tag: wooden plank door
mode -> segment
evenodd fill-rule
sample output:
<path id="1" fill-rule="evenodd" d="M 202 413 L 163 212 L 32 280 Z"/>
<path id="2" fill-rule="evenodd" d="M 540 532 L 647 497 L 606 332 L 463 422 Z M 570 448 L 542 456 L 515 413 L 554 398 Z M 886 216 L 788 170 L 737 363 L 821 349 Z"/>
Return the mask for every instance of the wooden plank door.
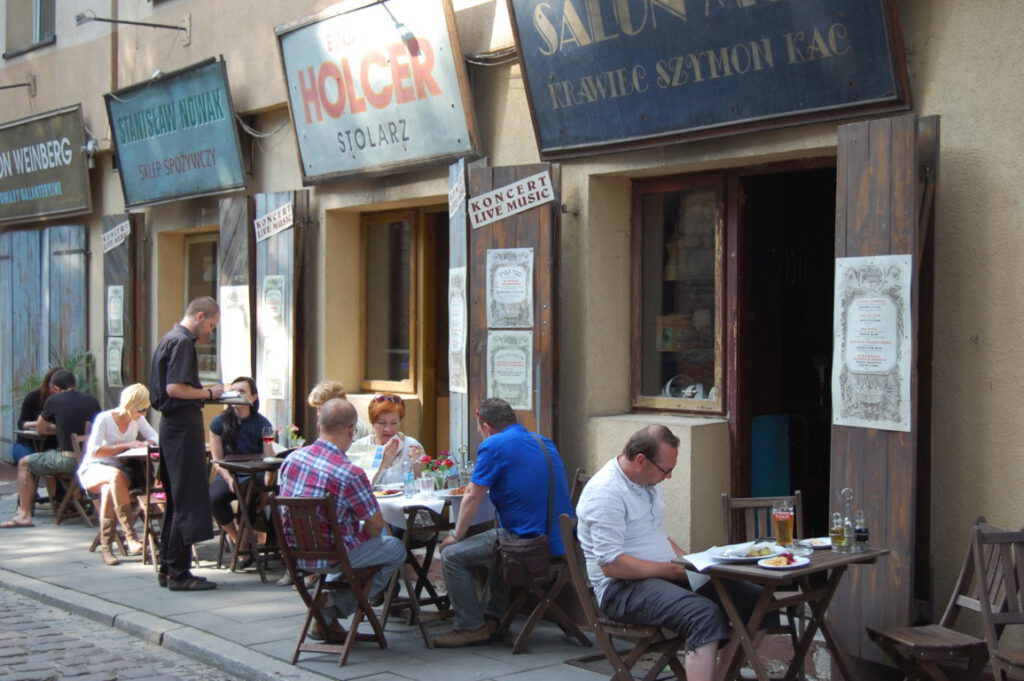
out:
<path id="1" fill-rule="evenodd" d="M 50 357 L 69 357 L 83 352 L 87 349 L 88 341 L 87 228 L 83 225 L 48 227 L 43 234 L 48 262 L 48 276 L 46 281 L 49 335 L 48 344 Z"/>
<path id="2" fill-rule="evenodd" d="M 498 249 L 533 248 L 533 328 L 515 331 L 532 331 L 532 409 L 516 412 L 519 423 L 531 431 L 537 431 L 557 441 L 557 308 L 556 288 L 557 282 L 558 209 L 560 205 L 560 178 L 557 165 L 545 164 L 489 168 L 484 159 L 470 165 L 467 192 L 470 199 L 544 171 L 550 173 L 555 200 L 472 230 L 469 237 L 469 317 L 468 340 L 469 368 L 469 408 L 475 407 L 487 394 L 488 334 L 502 329 L 489 329 L 487 313 L 487 252 Z M 471 451 L 475 452 L 481 441 L 475 427 L 469 428 Z"/>
<path id="3" fill-rule="evenodd" d="M 931 336 L 931 203 L 933 199 L 938 145 L 938 118 L 918 119 L 911 114 L 840 126 L 838 140 L 835 256 L 840 257 L 910 254 L 912 258 L 911 324 L 913 337 L 911 403 L 913 409 L 910 432 L 839 426 L 832 426 L 830 510 L 843 510 L 837 491 L 850 486 L 856 494 L 855 507 L 866 510 L 873 544 L 893 551 L 876 565 L 850 568 L 830 610 L 830 618 L 843 647 L 854 655 L 880 660 L 880 653 L 864 634 L 864 626 L 886 628 L 909 625 L 914 617 L 915 573 L 927 573 L 927 534 L 920 531 L 928 525 L 927 505 L 918 504 L 922 494 L 927 499 L 929 457 L 927 433 L 930 427 L 930 358 Z"/>
<path id="4" fill-rule="evenodd" d="M 138 289 L 135 279 L 136 251 L 139 239 L 132 224 L 132 217 L 127 214 L 102 216 L 103 234 L 121 230 L 127 224 L 129 233 L 123 242 L 102 254 L 104 278 L 103 283 L 105 369 L 102 382 L 104 386 L 101 401 L 106 410 L 119 405 L 120 393 L 125 386 L 143 379 L 136 362 L 136 329 L 141 327 L 136 316 L 136 293 Z"/>

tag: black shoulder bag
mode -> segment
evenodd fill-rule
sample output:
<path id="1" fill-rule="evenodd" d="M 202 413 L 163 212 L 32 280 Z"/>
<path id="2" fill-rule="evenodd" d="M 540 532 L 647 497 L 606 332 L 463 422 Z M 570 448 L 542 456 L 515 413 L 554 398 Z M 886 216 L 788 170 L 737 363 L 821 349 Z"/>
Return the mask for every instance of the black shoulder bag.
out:
<path id="1" fill-rule="evenodd" d="M 524 538 L 506 538 L 499 535 L 494 547 L 495 559 L 495 567 L 499 572 L 507 586 L 522 587 L 547 584 L 551 579 L 550 568 L 550 555 L 548 537 L 551 529 L 554 488 L 553 468 L 548 450 L 542 439 L 534 433 L 534 437 L 540 445 L 547 459 L 549 478 L 549 487 L 546 532 L 536 537 Z"/>

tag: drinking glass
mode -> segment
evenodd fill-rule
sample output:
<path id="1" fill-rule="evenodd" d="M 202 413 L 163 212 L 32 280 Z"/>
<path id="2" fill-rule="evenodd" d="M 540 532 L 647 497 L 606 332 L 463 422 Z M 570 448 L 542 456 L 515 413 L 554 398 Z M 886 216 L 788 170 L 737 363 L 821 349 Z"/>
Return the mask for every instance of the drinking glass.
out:
<path id="1" fill-rule="evenodd" d="M 274 428 L 271 426 L 267 426 L 262 429 L 262 439 L 264 443 L 269 444 L 274 441 Z"/>
<path id="2" fill-rule="evenodd" d="M 435 486 L 435 481 L 433 476 L 429 474 L 424 474 L 419 478 L 417 480 L 417 484 L 420 496 L 428 496 L 433 493 Z"/>
<path id="3" fill-rule="evenodd" d="M 791 498 L 777 499 L 773 504 L 772 513 L 772 527 L 777 543 L 789 550 L 793 550 L 794 540 L 794 510 L 793 501 Z"/>

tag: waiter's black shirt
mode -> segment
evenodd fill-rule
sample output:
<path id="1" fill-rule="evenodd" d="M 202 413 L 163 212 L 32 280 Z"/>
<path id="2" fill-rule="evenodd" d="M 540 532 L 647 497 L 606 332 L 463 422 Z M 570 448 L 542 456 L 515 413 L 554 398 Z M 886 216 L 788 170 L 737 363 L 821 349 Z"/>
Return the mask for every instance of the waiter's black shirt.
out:
<path id="1" fill-rule="evenodd" d="M 195 347 L 197 337 L 181 324 L 175 324 L 173 328 L 162 338 L 154 353 L 151 372 L 150 387 L 152 406 L 163 413 L 171 413 L 185 409 L 201 409 L 202 400 L 177 399 L 169 397 L 166 390 L 167 386 L 174 383 L 186 384 L 196 388 L 203 388 L 199 378 L 197 353 Z"/>

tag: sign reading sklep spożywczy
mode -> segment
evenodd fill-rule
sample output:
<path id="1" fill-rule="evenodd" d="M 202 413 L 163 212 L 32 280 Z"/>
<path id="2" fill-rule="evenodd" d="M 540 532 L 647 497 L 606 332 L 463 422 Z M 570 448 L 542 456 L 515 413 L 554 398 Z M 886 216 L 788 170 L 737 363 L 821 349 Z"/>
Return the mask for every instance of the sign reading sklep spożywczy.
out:
<path id="1" fill-rule="evenodd" d="M 469 110 L 469 99 L 461 53 L 457 44 L 449 0 L 391 0 L 328 16 L 319 16 L 277 29 L 305 184 L 342 176 L 371 175 L 394 169 L 406 170 L 467 155 L 476 148 L 476 133 Z"/>
<path id="2" fill-rule="evenodd" d="M 161 77 L 153 82 L 140 83 L 105 95 L 126 206 L 132 207 L 152 204 L 179 198 L 219 193 L 245 188 L 237 131 L 224 62 L 210 60 Z"/>

